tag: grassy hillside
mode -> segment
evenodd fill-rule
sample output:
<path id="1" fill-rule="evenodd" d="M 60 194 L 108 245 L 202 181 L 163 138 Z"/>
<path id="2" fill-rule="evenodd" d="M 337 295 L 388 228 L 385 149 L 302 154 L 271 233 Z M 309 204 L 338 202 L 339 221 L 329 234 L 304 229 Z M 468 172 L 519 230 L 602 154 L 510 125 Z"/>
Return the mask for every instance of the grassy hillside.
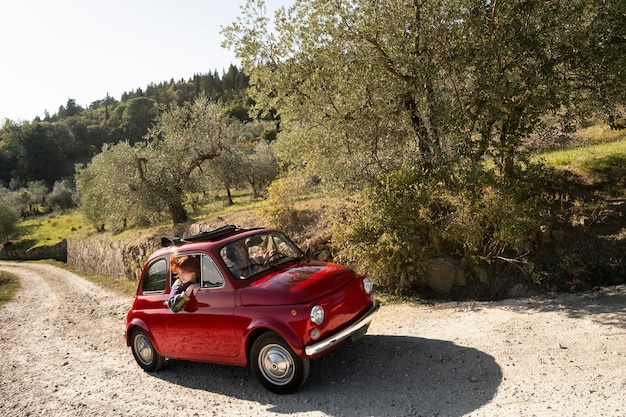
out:
<path id="1" fill-rule="evenodd" d="M 541 153 L 536 158 L 544 160 L 547 165 L 563 170 L 568 170 L 582 176 L 589 176 L 594 180 L 596 174 L 609 171 L 613 168 L 623 166 L 626 161 L 626 130 L 614 131 L 602 126 L 595 126 L 581 131 L 577 135 L 580 139 L 581 146 Z"/>
<path id="2" fill-rule="evenodd" d="M 12 249 L 17 250 L 25 250 L 34 247 L 45 245 L 52 245 L 58 243 L 64 239 L 71 237 L 80 236 L 89 233 L 89 228 L 86 224 L 81 213 L 78 210 L 63 214 L 59 214 L 55 213 L 42 216 L 28 218 L 19 225 L 21 232 L 21 238 L 12 245 Z"/>

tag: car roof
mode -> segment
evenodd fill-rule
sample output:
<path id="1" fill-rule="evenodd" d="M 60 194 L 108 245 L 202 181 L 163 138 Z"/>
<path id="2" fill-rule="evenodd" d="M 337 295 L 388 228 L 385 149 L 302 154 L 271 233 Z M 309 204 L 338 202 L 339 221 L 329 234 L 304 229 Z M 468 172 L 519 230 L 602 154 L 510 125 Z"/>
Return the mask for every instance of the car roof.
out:
<path id="1" fill-rule="evenodd" d="M 249 229 L 241 229 L 234 225 L 226 225 L 210 231 L 206 231 L 199 234 L 185 237 L 167 237 L 165 236 L 161 238 L 161 247 L 178 246 L 189 243 L 205 241 L 214 242 L 244 231 L 251 230 Z"/>
<path id="2" fill-rule="evenodd" d="M 269 231 L 274 229 L 263 228 L 265 227 L 242 228 L 232 225 L 227 225 L 195 235 L 183 237 L 167 237 L 165 236 L 161 238 L 161 248 L 152 253 L 149 258 L 159 257 L 179 250 L 192 251 L 196 250 L 201 251 L 209 250 L 217 246 L 221 247 L 225 244 L 243 237 L 257 233 L 261 231 Z"/>

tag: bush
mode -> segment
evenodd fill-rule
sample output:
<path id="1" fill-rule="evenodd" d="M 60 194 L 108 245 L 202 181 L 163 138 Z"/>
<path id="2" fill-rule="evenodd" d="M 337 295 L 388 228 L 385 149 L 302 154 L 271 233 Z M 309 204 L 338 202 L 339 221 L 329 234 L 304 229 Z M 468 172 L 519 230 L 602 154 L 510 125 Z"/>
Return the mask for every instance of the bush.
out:
<path id="1" fill-rule="evenodd" d="M 516 181 L 505 181 L 488 171 L 471 170 L 457 175 L 452 181 L 445 181 L 441 175 L 428 175 L 416 170 L 399 170 L 380 177 L 377 183 L 363 192 L 355 201 L 354 209 L 343 217 L 334 219 L 333 244 L 338 261 L 356 263 L 358 268 L 366 270 L 384 290 L 396 293 L 411 292 L 423 287 L 422 278 L 428 260 L 443 256 L 459 258 L 467 268 L 472 269 L 477 266 L 491 263 L 500 256 L 516 257 L 523 252 L 530 232 L 538 226 L 542 214 L 537 203 L 539 196 L 536 171 L 534 167 L 518 172 Z"/>
<path id="2" fill-rule="evenodd" d="M 271 219 L 275 227 L 289 231 L 297 222 L 299 213 L 295 206 L 296 201 L 306 192 L 306 181 L 297 175 L 289 175 L 273 181 L 268 188 L 267 197 L 267 201 L 268 205 L 264 211 Z"/>

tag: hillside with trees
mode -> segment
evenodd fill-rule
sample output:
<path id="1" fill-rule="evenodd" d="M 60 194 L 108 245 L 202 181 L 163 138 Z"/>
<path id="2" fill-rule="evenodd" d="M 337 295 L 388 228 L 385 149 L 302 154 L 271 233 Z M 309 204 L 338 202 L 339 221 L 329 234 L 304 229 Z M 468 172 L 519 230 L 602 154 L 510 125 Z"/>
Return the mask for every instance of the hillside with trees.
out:
<path id="1" fill-rule="evenodd" d="M 209 101 L 223 105 L 232 116 L 248 122 L 246 89 L 249 80 L 236 66 L 231 66 L 221 77 L 217 72 L 195 76 L 191 79 L 153 84 L 122 94 L 120 100 L 108 96 L 93 102 L 86 108 L 79 107 L 73 99 L 69 99 L 65 105 L 61 105 L 56 113 L 32 120 L 20 122 L 5 120 L 0 132 L 0 184 L 13 189 L 22 188 L 30 181 L 43 181 L 50 189 L 55 182 L 74 175 L 74 166 L 78 163 L 88 163 L 94 155 L 100 152 L 104 144 L 114 144 L 124 141 L 133 144 L 142 141 L 160 110 L 168 106 L 185 104 L 202 95 Z"/>
<path id="2" fill-rule="evenodd" d="M 5 120 L 0 130 L 0 186 L 4 194 L 14 193 L 13 200 L 18 202 L 5 207 L 14 216 L 27 216 L 40 214 L 45 210 L 66 210 L 76 207 L 79 202 L 76 192 L 75 179 L 76 169 L 87 165 L 103 151 L 122 143 L 131 147 L 144 142 L 144 138 L 155 124 L 156 118 L 169 108 L 185 105 L 200 97 L 208 103 L 219 105 L 223 114 L 243 123 L 252 121 L 248 115 L 249 102 L 245 91 L 248 85 L 248 79 L 238 67 L 232 66 L 220 76 L 217 72 L 195 76 L 188 80 L 162 82 L 124 93 L 119 101 L 109 96 L 93 102 L 86 108 L 79 107 L 73 99 L 69 99 L 65 105 L 61 105 L 56 113 L 29 121 L 19 121 Z M 273 124 L 269 131 L 275 130 Z"/>
<path id="3" fill-rule="evenodd" d="M 622 118 L 626 97 L 623 70 L 626 66 L 626 9 L 622 0 L 551 2 L 532 0 L 505 2 L 485 0 L 351 1 L 300 0 L 268 17 L 263 0 L 249 0 L 237 20 L 223 29 L 224 45 L 234 50 L 243 65 L 242 71 L 233 67 L 221 78 L 214 73 L 183 81 L 157 84 L 124 95 L 119 102 L 108 97 L 83 110 L 71 100 L 54 115 L 19 124 L 7 120 L 0 134 L 0 178 L 11 191 L 26 190 L 19 215 L 42 203 L 34 198 L 39 184 L 50 189 L 60 180 L 69 188 L 76 180 L 82 210 L 94 225 L 114 229 L 165 221 L 175 224 L 188 221 L 188 208 L 209 189 L 231 190 L 245 186 L 259 196 L 265 188 L 276 211 L 314 184 L 328 196 L 340 196 L 345 206 L 326 215 L 335 260 L 359 266 L 387 290 L 403 293 L 420 289 L 433 260 L 446 259 L 478 284 L 482 276 L 497 276 L 505 287 L 513 275 L 547 288 L 567 281 L 566 275 L 576 268 L 576 279 L 591 287 L 598 278 L 578 255 L 537 248 L 538 236 L 557 225 L 576 235 L 581 231 L 569 220 L 576 205 L 564 195 L 575 195 L 572 178 L 554 171 L 533 156 L 542 151 L 578 145 L 575 133 L 588 126 Z M 605 284 L 625 275 L 624 259 L 613 259 L 601 278 Z M 621 170 L 610 168 L 608 176 L 618 184 L 623 180 Z M 607 198 L 626 198 L 622 190 Z"/>

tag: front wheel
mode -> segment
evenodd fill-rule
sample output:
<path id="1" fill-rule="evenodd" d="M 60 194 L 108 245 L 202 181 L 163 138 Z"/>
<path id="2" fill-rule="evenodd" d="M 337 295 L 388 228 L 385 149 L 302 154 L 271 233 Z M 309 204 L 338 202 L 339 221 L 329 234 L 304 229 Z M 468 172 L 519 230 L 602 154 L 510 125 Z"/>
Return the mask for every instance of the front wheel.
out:
<path id="1" fill-rule="evenodd" d="M 288 394 L 293 392 L 302 386 L 306 381 L 308 377 L 310 369 L 310 362 L 308 358 L 301 358 L 297 356 L 288 344 L 277 334 L 272 332 L 268 332 L 260 336 L 254 343 L 251 350 L 250 360 L 253 373 L 262 385 L 267 389 L 277 394 Z"/>
<path id="2" fill-rule="evenodd" d="M 131 337 L 131 349 L 136 360 L 140 367 L 146 371 L 155 372 L 163 368 L 166 359 L 155 350 L 153 344 L 143 330 L 134 330 Z"/>

